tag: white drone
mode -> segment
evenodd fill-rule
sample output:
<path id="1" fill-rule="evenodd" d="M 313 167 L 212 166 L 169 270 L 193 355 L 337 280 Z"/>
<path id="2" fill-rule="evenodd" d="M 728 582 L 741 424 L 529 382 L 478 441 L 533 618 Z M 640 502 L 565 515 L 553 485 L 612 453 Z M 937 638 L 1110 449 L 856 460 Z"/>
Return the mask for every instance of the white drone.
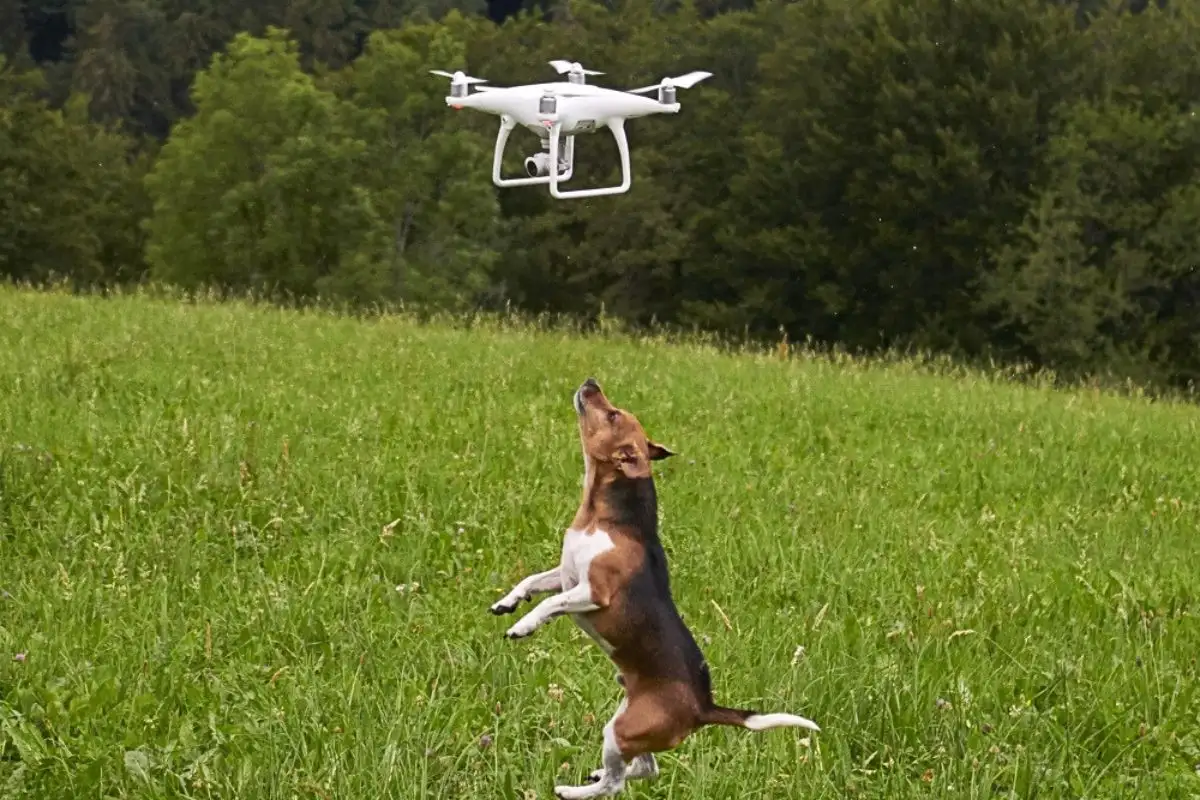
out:
<path id="1" fill-rule="evenodd" d="M 567 73 L 567 81 L 507 87 L 477 86 L 475 94 L 469 91 L 469 85 L 487 83 L 458 71 L 451 73 L 435 69 L 430 73 L 451 78 L 451 93 L 444 100 L 454 109 L 471 108 L 500 116 L 501 121 L 494 152 L 493 181 L 499 188 L 549 183 L 552 197 L 562 199 L 594 197 L 628 192 L 631 184 L 629 148 L 624 129 L 626 119 L 662 113 L 679 113 L 680 105 L 676 100 L 676 87 L 688 88 L 712 75 L 708 72 L 695 71 L 648 86 L 625 91 L 587 85 L 584 76 L 604 73 L 585 69 L 577 62 L 556 60 L 548 62 L 561 74 Z M 559 190 L 559 184 L 568 181 L 573 173 L 574 138 L 578 134 L 593 133 L 602 127 L 608 127 L 617 143 L 622 169 L 622 182 L 618 186 L 573 190 Z M 525 159 L 526 178 L 502 178 L 501 165 L 505 146 L 510 133 L 519 124 L 534 132 L 541 140 L 543 152 Z M 657 100 L 637 95 L 657 90 Z M 566 136 L 565 148 L 560 142 Z"/>

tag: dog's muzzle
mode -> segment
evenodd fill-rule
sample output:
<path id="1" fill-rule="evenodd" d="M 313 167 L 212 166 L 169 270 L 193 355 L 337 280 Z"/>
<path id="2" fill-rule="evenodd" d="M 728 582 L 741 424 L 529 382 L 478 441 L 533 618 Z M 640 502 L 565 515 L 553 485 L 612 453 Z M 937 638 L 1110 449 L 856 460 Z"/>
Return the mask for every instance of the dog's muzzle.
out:
<path id="1" fill-rule="evenodd" d="M 574 395 L 573 402 L 577 414 L 582 415 L 585 410 L 584 405 L 585 393 L 593 390 L 600 391 L 600 387 L 594 378 L 589 377 L 584 382 L 577 390 Z"/>

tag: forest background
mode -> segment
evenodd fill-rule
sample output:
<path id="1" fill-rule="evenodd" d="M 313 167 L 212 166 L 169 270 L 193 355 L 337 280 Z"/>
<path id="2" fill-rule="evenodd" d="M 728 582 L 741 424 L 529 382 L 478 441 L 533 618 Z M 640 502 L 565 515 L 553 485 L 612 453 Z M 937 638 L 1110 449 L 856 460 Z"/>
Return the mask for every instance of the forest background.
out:
<path id="1" fill-rule="evenodd" d="M 361 309 L 387 303 L 451 311 L 513 309 L 709 331 L 728 336 L 803 341 L 861 352 L 914 348 L 963 360 L 1029 364 L 1070 379 L 1101 375 L 1146 386 L 1189 389 L 1200 374 L 1200 117 L 1200 29 L 1197 3 L 1049 2 L 1045 0 L 892 0 L 529 2 L 378 0 L 0 0 L 0 276 L 19 283 L 68 282 L 82 291 L 149 283 L 262 295 L 288 303 L 330 300 Z M 427 71 L 460 69 L 499 85 L 556 79 L 551 58 L 577 60 L 606 74 L 595 83 L 628 88 L 700 68 L 714 77 L 681 93 L 682 114 L 630 122 L 634 185 L 628 194 L 583 201 L 554 201 L 543 188 L 497 190 L 489 177 L 496 118 L 445 107 L 448 81 Z M 580 138 L 576 156 L 579 185 L 615 184 L 619 170 L 611 136 Z M 531 133 L 510 139 L 507 172 L 539 148 Z"/>

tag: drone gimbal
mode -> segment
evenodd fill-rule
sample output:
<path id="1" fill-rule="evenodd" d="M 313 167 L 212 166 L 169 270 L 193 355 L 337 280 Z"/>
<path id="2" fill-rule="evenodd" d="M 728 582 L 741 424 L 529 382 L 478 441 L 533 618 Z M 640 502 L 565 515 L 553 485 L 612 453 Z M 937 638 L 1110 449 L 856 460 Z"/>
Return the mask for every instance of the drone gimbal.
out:
<path id="1" fill-rule="evenodd" d="M 630 155 L 623 119 L 614 119 L 607 124 L 616 141 L 620 157 L 622 180 L 618 186 L 571 190 L 560 189 L 559 184 L 570 180 L 573 174 L 574 143 L 576 127 L 564 137 L 561 125 L 558 121 L 552 122 L 541 139 L 542 151 L 525 159 L 524 164 L 528 178 L 503 178 L 501 170 L 507 139 L 518 123 L 512 116 L 502 115 L 495 146 L 493 164 L 493 181 L 496 186 L 508 187 L 549 184 L 551 195 L 559 199 L 596 197 L 627 192 L 631 185 Z"/>

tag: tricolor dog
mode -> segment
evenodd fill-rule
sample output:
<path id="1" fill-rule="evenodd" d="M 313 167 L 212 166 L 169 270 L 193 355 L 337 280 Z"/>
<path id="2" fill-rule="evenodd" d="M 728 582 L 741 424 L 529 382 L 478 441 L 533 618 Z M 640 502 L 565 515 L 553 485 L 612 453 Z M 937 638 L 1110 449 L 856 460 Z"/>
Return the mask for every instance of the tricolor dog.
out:
<path id="1" fill-rule="evenodd" d="M 615 663 L 625 695 L 603 733 L 602 767 L 594 771 L 585 785 L 554 787 L 558 798 L 590 798 L 620 793 L 627 780 L 658 776 L 654 753 L 676 748 L 691 732 L 710 724 L 737 726 L 756 731 L 789 725 L 820 730 L 813 721 L 788 713 L 759 713 L 715 705 L 707 663 L 672 601 L 665 553 L 658 536 L 656 491 L 650 463 L 674 455 L 669 449 L 648 439 L 636 416 L 611 404 L 595 380 L 588 378 L 573 395 L 585 465 L 581 504 L 565 536 L 559 567 L 525 578 L 490 609 L 493 614 L 509 614 L 535 593 L 552 593 L 507 630 L 507 638 L 525 638 L 551 619 L 568 613 Z"/>

